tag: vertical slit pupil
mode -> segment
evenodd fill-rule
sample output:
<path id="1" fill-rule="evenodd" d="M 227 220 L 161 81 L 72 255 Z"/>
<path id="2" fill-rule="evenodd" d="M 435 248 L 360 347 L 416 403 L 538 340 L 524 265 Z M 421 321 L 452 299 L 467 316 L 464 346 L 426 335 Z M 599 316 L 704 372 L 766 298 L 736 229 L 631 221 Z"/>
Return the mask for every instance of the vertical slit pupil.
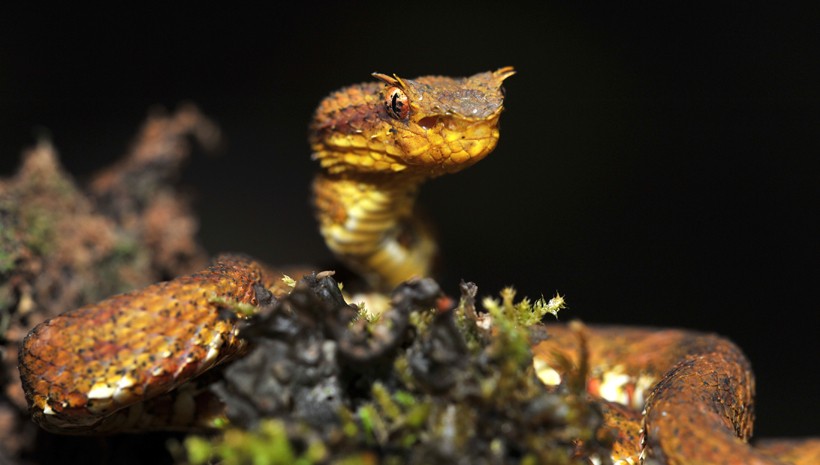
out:
<path id="1" fill-rule="evenodd" d="M 392 96 L 391 108 L 397 116 L 401 116 L 401 104 L 398 100 L 398 92 L 394 92 Z"/>

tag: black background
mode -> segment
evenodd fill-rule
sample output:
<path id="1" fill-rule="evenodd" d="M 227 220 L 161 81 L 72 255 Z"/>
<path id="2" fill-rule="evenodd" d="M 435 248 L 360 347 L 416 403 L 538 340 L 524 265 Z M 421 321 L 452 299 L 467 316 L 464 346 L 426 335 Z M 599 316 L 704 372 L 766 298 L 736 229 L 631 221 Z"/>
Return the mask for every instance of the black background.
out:
<path id="1" fill-rule="evenodd" d="M 209 252 L 244 251 L 273 263 L 329 263 L 331 259 L 316 230 L 308 205 L 308 186 L 314 170 L 306 141 L 307 125 L 317 102 L 332 89 L 367 79 L 373 70 L 410 77 L 425 74 L 465 75 L 513 64 L 520 73 L 509 79 L 500 145 L 488 159 L 461 174 L 433 181 L 423 189 L 422 203 L 439 226 L 446 266 L 440 282 L 453 293 L 460 278 L 476 281 L 485 296 L 513 283 L 526 296 L 564 294 L 570 306 L 562 320 L 697 328 L 725 334 L 744 348 L 758 373 L 758 435 L 820 435 L 820 395 L 818 387 L 818 231 L 814 226 L 818 210 L 820 109 L 818 11 L 780 5 L 763 8 L 739 4 L 613 6 L 608 4 L 517 6 L 510 2 L 493 6 L 437 2 L 303 3 L 263 10 L 226 7 L 86 10 L 54 6 L 0 15 L 0 175 L 12 174 L 22 149 L 44 133 L 50 134 L 68 170 L 81 180 L 122 153 L 151 106 L 195 102 L 224 129 L 229 145 L 219 157 L 196 156 L 182 180 L 195 192 L 202 239 Z"/>

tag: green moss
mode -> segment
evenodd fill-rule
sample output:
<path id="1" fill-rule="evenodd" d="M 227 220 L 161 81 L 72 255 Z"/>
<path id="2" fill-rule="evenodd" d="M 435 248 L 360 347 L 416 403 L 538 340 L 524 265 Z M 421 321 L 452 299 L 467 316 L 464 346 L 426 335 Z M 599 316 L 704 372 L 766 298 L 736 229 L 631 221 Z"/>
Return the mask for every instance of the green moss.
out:
<path id="1" fill-rule="evenodd" d="M 0 275 L 4 275 L 8 273 L 14 269 L 14 264 L 16 260 L 16 254 L 10 252 L 6 250 L 0 244 Z"/>
<path id="2" fill-rule="evenodd" d="M 0 275 L 4 275 L 14 270 L 16 261 L 18 257 L 20 246 L 16 240 L 11 225 L 4 221 L 5 214 L 0 206 Z"/>
<path id="3" fill-rule="evenodd" d="M 33 207 L 23 212 L 25 228 L 25 243 L 33 252 L 41 256 L 48 255 L 53 249 L 56 230 L 54 213 L 45 210 L 37 207 Z"/>
<path id="4" fill-rule="evenodd" d="M 563 296 L 558 294 L 548 301 L 542 296 L 534 302 L 526 297 L 516 303 L 515 300 L 516 292 L 514 288 L 508 287 L 501 291 L 501 301 L 490 298 L 485 298 L 482 302 L 485 309 L 495 316 L 501 315 L 504 319 L 509 320 L 517 325 L 530 326 L 537 323 L 540 323 L 547 314 L 551 314 L 557 317 L 558 312 L 566 307 Z"/>
<path id="5" fill-rule="evenodd" d="M 501 359 L 500 365 L 505 368 L 504 372 L 514 371 L 520 366 L 526 365 L 531 359 L 528 327 L 540 322 L 547 313 L 557 315 L 558 311 L 564 307 L 564 298 L 558 295 L 547 303 L 542 297 L 534 303 L 526 298 L 516 303 L 515 299 L 516 291 L 512 288 L 505 288 L 501 293 L 501 301 L 487 297 L 482 302 L 483 306 L 488 312 L 497 331 L 497 335 L 492 344 L 494 354 Z"/>
<path id="6" fill-rule="evenodd" d="M 360 302 L 355 304 L 357 308 L 357 312 L 356 317 L 352 320 L 350 324 L 353 325 L 358 321 L 362 320 L 366 322 L 369 326 L 375 324 L 380 320 L 381 314 L 369 311 L 365 302 Z"/>
<path id="7" fill-rule="evenodd" d="M 404 447 L 408 447 L 417 441 L 418 437 L 426 426 L 430 413 L 432 405 L 429 399 L 423 396 L 416 397 L 405 391 L 390 392 L 383 384 L 377 382 L 372 386 L 371 393 L 374 402 L 368 404 L 372 409 L 370 415 L 379 419 L 375 424 L 380 428 L 377 432 L 383 445 L 391 437 Z"/>
<path id="8" fill-rule="evenodd" d="M 288 431 L 284 422 L 278 420 L 270 419 L 262 421 L 252 435 L 235 428 L 228 429 L 216 440 L 212 441 L 194 436 L 184 439 L 184 450 L 190 464 L 197 465 L 210 463 L 218 458 L 219 462 L 225 465 L 239 465 L 243 464 L 264 465 L 309 465 L 321 463 L 327 459 L 328 451 L 322 442 L 315 438 L 311 439 L 304 431 Z M 296 435 L 300 436 L 300 442 L 307 440 L 302 446 L 297 448 L 290 438 Z"/>

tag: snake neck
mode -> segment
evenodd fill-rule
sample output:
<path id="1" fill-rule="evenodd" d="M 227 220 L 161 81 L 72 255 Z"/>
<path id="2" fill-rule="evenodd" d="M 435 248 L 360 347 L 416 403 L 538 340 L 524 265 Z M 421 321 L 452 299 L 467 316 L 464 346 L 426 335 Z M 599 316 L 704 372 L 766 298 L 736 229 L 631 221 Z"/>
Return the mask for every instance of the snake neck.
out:
<path id="1" fill-rule="evenodd" d="M 353 177 L 322 173 L 316 176 L 313 185 L 313 201 L 321 232 L 328 246 L 337 258 L 362 276 L 373 289 L 390 290 L 409 277 L 429 275 L 436 250 L 436 245 L 428 228 L 413 215 L 415 200 L 421 179 L 409 178 L 389 181 L 365 176 Z"/>

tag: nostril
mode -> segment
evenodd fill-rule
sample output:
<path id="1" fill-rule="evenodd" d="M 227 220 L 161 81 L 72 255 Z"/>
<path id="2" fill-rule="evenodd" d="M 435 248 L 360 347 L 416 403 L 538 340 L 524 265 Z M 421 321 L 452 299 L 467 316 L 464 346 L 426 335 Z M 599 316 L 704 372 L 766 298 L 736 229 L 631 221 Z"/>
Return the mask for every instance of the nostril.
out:
<path id="1" fill-rule="evenodd" d="M 439 117 L 440 116 L 430 116 L 422 118 L 417 123 L 426 129 L 429 129 L 433 127 L 438 123 Z"/>

